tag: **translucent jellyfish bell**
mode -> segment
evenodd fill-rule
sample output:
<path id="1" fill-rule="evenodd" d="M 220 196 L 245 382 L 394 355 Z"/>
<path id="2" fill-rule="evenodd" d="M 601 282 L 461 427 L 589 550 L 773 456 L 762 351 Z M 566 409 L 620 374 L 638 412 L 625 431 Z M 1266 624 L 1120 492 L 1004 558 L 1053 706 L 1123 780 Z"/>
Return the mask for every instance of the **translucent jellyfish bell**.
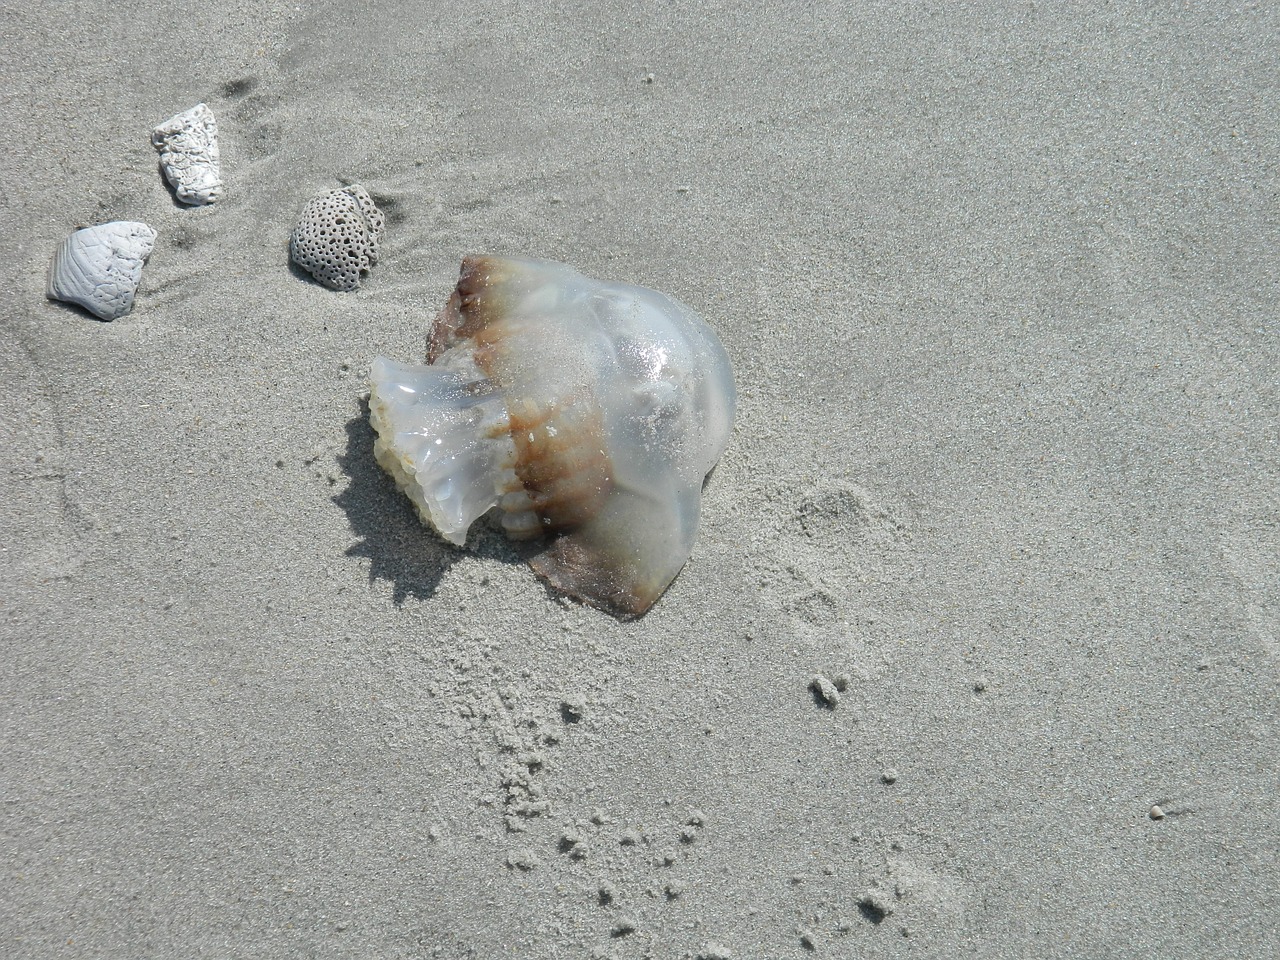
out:
<path id="1" fill-rule="evenodd" d="M 377 433 L 374 456 L 415 504 L 421 517 L 450 541 L 462 545 L 471 522 L 497 506 L 505 532 L 513 539 L 547 538 L 546 547 L 529 561 L 536 572 L 555 587 L 592 604 L 627 616 L 644 613 L 670 584 L 690 555 L 699 520 L 701 484 L 727 445 L 736 396 L 728 357 L 715 334 L 693 311 L 661 293 L 629 285 L 592 280 L 565 265 L 532 259 L 473 256 L 464 259 L 458 286 L 431 327 L 427 365 L 397 363 L 380 357 L 373 363 L 370 420 Z"/>

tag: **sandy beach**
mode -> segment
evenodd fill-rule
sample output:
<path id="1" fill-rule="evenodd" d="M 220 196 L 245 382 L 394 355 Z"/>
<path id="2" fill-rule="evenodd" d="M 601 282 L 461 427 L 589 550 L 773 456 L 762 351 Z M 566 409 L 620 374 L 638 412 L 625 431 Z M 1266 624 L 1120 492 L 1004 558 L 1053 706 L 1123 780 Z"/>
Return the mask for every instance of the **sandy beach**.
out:
<path id="1" fill-rule="evenodd" d="M 571 960 L 954 957 L 1262 958 L 1280 955 L 1280 9 L 1268 4 L 847 3 L 177 2 L 15 4 L 0 10 L 0 245 L 10 287 L 0 306 L 0 711 L 0 955 L 9 958 L 401 958 Z M 739 394 L 732 441 L 703 492 L 700 534 L 685 569 L 645 617 L 623 621 L 549 590 L 498 531 L 481 521 L 462 551 L 430 532 L 374 460 L 367 400 L 373 358 L 423 359 L 427 329 L 470 253 L 535 256 L 674 295 L 706 318 L 730 354 Z M 110 323 L 44 296 L 52 252 L 76 228 L 124 218 L 158 231 L 131 313 Z M 356 293 L 327 290 L 289 263 L 288 235 L 308 199 L 358 181 L 388 216 L 380 262 Z M 202 101 L 217 115 L 225 195 L 204 208 L 176 202 L 148 137 L 157 123 Z"/>

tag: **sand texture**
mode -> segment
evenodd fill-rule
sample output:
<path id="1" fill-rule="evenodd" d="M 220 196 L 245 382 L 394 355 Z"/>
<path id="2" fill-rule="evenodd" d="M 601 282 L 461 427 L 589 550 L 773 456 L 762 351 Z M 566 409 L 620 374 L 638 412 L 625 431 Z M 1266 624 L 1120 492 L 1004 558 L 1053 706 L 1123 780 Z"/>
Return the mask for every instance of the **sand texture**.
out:
<path id="1" fill-rule="evenodd" d="M 181 2 L 6 3 L 0 14 L 0 243 L 8 286 L 0 306 L 0 818 L 0 957 L 491 958 L 1270 957 L 1280 953 L 1280 402 L 1280 7 L 1266 3 L 853 3 Z M 648 616 L 625 623 L 549 592 L 497 531 L 478 523 L 464 552 L 431 535 L 374 461 L 364 402 L 372 357 L 421 358 L 427 326 L 469 252 L 533 255 L 672 294 L 707 317 L 731 355 L 741 395 L 733 440 L 706 488 L 693 559 Z M 48 258 L 73 228 L 114 219 L 143 220 L 160 233 L 130 315 L 107 324 L 43 296 Z M 379 263 L 355 293 L 329 291 L 288 263 L 288 234 L 309 198 L 359 181 L 388 216 Z M 187 208 L 166 187 L 149 136 L 155 124 L 202 101 L 216 113 L 225 193 L 211 207 Z"/>

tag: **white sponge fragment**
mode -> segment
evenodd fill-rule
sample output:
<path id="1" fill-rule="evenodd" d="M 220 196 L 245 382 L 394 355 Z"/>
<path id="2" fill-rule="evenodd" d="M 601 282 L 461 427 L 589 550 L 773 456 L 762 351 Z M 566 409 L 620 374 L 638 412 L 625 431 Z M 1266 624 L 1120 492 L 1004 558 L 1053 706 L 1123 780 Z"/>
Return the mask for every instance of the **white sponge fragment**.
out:
<path id="1" fill-rule="evenodd" d="M 290 254 L 293 261 L 324 285 L 336 290 L 351 291 L 356 289 L 378 259 L 378 244 L 385 230 L 385 218 L 363 186 L 355 184 L 313 198 L 304 208 L 290 238 Z"/>
<path id="2" fill-rule="evenodd" d="M 153 144 L 160 153 L 161 164 L 178 200 L 189 205 L 202 205 L 214 202 L 221 194 L 223 186 L 220 176 L 220 160 L 216 121 L 212 112 L 203 102 L 186 111 L 177 114 L 154 129 L 151 139 Z"/>

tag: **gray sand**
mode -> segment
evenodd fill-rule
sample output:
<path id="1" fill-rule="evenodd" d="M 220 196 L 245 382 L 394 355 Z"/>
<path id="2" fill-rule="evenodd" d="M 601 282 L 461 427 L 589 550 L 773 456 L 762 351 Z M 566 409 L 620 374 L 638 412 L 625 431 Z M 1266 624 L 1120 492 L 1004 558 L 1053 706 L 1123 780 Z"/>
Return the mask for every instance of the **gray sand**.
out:
<path id="1" fill-rule="evenodd" d="M 10 286 L 0 308 L 0 605 L 4 647 L 0 952 L 4 957 L 757 958 L 926 956 L 1265 957 L 1280 950 L 1278 483 L 1280 18 L 1274 5 L 1177 4 L 741 4 L 517 3 L 119 4 L 8 4 L 0 15 L 0 246 Z M 735 439 L 704 493 L 703 527 L 691 562 L 649 616 L 627 624 L 549 593 L 495 531 L 477 529 L 468 553 L 433 538 L 374 463 L 361 402 L 372 357 L 414 358 L 466 252 L 525 253 L 672 293 L 708 317 L 733 357 L 741 393 Z M 116 218 L 143 219 L 161 232 L 131 315 L 108 325 L 43 297 L 47 258 L 74 227 Z M 335 294 L 289 269 L 286 236 L 307 198 L 358 179 L 390 215 L 382 262 L 358 294 Z M 227 194 L 214 208 L 179 209 L 158 175 L 150 128 L 202 99 L 218 114 Z"/>

